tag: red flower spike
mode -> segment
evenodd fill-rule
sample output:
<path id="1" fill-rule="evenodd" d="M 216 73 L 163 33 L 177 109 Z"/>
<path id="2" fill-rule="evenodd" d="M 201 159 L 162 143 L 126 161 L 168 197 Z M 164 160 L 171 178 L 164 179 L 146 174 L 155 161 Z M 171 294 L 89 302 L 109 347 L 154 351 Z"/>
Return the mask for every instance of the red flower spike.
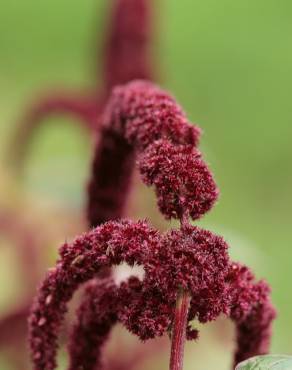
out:
<path id="1" fill-rule="evenodd" d="M 158 140 L 148 147 L 145 152 L 139 158 L 139 166 L 143 181 L 146 185 L 155 185 L 159 209 L 168 218 L 180 218 L 186 209 L 193 220 L 200 218 L 212 207 L 218 196 L 218 190 L 211 174 L 208 168 L 202 159 L 201 154 L 198 150 L 190 146 L 179 145 L 175 145 L 166 140 Z"/>
<path id="2" fill-rule="evenodd" d="M 136 278 L 131 277 L 127 283 L 123 283 L 121 287 L 118 288 L 111 279 L 106 279 L 99 281 L 91 281 L 86 288 L 82 303 L 77 313 L 77 323 L 73 326 L 69 347 L 69 358 L 70 362 L 69 369 L 72 370 L 78 369 L 82 366 L 83 370 L 97 370 L 103 368 L 101 350 L 103 345 L 109 334 L 112 327 L 118 320 L 118 314 L 123 306 L 124 302 L 127 302 L 136 295 L 141 288 L 141 282 Z M 105 368 L 111 370 L 126 370 L 135 369 L 138 363 L 146 359 L 149 355 L 156 351 L 160 351 L 162 347 L 158 346 L 154 343 L 146 347 L 146 351 L 140 345 L 140 349 L 135 348 L 135 350 L 123 358 L 121 358 L 114 353 L 106 364 Z M 124 293 L 128 289 L 128 295 L 126 299 Z M 130 290 L 132 295 L 129 297 Z"/>
<path id="3" fill-rule="evenodd" d="M 134 151 L 138 156 L 139 167 L 144 183 L 155 186 L 160 209 L 167 218 L 174 217 L 181 219 L 181 228 L 161 235 L 144 222 L 112 221 L 104 224 L 78 238 L 72 243 L 63 245 L 60 250 L 60 258 L 55 269 L 50 272 L 41 286 L 33 307 L 30 319 L 30 343 L 35 370 L 54 370 L 56 363 L 57 335 L 70 299 L 78 286 L 97 276 L 100 270 L 125 262 L 131 266 L 135 264 L 143 266 L 145 273 L 142 281 L 133 277 L 118 287 L 111 285 L 94 295 L 95 284 L 79 310 L 78 322 L 72 335 L 71 350 L 71 370 L 76 370 L 83 358 L 89 357 L 81 363 L 85 370 L 92 370 L 96 363 L 100 369 L 100 347 L 115 321 L 119 321 L 142 340 L 153 338 L 172 331 L 172 350 L 170 370 L 182 370 L 182 357 L 185 338 L 196 339 L 199 331 L 191 328 L 190 322 L 195 318 L 203 323 L 214 320 L 222 313 L 227 315 L 236 323 L 238 347 L 235 358 L 235 363 L 249 355 L 266 352 L 271 333 L 270 329 L 275 313 L 269 299 L 269 287 L 263 282 L 256 282 L 252 273 L 245 267 L 230 261 L 227 251 L 228 247 L 224 240 L 208 231 L 189 225 L 188 217 L 197 218 L 210 209 L 217 197 L 218 193 L 214 180 L 196 148 L 200 130 L 189 124 L 182 110 L 170 96 L 152 84 L 137 80 L 125 86 L 116 88 L 110 98 L 103 117 L 101 144 L 96 153 L 93 175 L 89 189 L 90 200 L 89 213 L 92 226 L 100 221 L 99 202 L 102 210 L 111 210 L 111 215 L 121 214 L 126 194 L 110 195 L 120 183 L 124 191 L 128 187 L 126 172 L 132 170 Z M 119 160 L 120 165 L 113 171 L 107 172 L 108 158 Z M 105 326 L 102 336 L 93 329 L 100 328 L 101 318 Z M 103 168 L 105 173 L 96 173 Z M 182 292 L 183 300 L 177 292 Z M 88 339 L 82 340 L 84 334 Z"/>
<path id="4" fill-rule="evenodd" d="M 35 370 L 50 370 L 55 369 L 56 365 L 55 359 L 57 347 L 57 335 L 66 312 L 68 302 L 79 285 L 93 278 L 101 269 L 124 261 L 131 265 L 135 263 L 142 264 L 145 254 L 149 248 L 149 244 L 159 242 L 159 235 L 144 222 L 136 222 L 124 221 L 120 223 L 109 222 L 78 238 L 72 244 L 64 244 L 60 250 L 61 258 L 57 264 L 56 268 L 51 270 L 43 282 L 33 306 L 30 318 L 30 343 Z"/>
<path id="5" fill-rule="evenodd" d="M 192 219 L 197 219 L 205 213 L 212 207 L 218 196 L 218 190 L 211 174 L 198 151 L 193 147 L 198 143 L 200 130 L 188 122 L 184 113 L 172 97 L 151 83 L 143 81 L 136 81 L 124 86 L 114 89 L 105 110 L 100 141 L 94 158 L 92 176 L 89 186 L 88 218 L 92 221 L 91 225 L 96 226 L 104 213 L 104 209 L 113 210 L 108 216 L 112 218 L 118 218 L 122 216 L 134 164 L 134 152 L 138 153 L 140 171 L 144 182 L 148 185 L 154 184 L 158 198 L 158 203 L 160 210 L 167 218 L 181 218 L 183 211 L 188 211 Z M 108 166 L 110 159 L 112 168 Z"/>
<path id="6" fill-rule="evenodd" d="M 132 147 L 121 137 L 107 130 L 103 130 L 102 135 L 96 148 L 95 156 L 93 161 L 92 170 L 92 176 L 88 188 L 88 194 L 87 217 L 92 228 L 104 222 L 121 218 L 124 212 L 125 206 L 131 183 L 131 175 L 135 161 L 134 153 Z"/>
<path id="7" fill-rule="evenodd" d="M 151 45 L 152 21 L 153 18 L 151 14 L 150 4 L 152 0 L 113 0 L 113 12 L 109 34 L 105 46 L 105 60 L 104 64 L 105 86 L 107 92 L 110 92 L 113 86 L 126 83 L 137 78 L 144 79 L 152 79 L 152 70 L 151 61 L 149 57 L 150 53 L 149 46 Z"/>
<path id="8" fill-rule="evenodd" d="M 83 369 L 86 370 L 97 370 L 102 368 L 101 361 L 101 349 L 117 319 L 116 310 L 117 312 L 117 300 L 116 287 L 114 283 L 111 279 L 102 279 L 104 280 L 90 282 L 85 291 L 82 304 L 77 313 L 77 323 L 73 328 L 69 346 L 69 357 L 70 359 L 69 370 Z"/>
<path id="9" fill-rule="evenodd" d="M 229 271 L 228 245 L 222 238 L 206 230 L 191 226 L 187 226 L 182 230 L 171 230 L 167 233 L 163 235 L 162 242 L 158 245 L 153 245 L 153 249 L 149 252 L 149 258 L 145 266 L 146 276 L 149 280 L 149 286 L 157 285 L 167 295 L 169 291 L 174 295 L 180 288 L 191 293 L 192 300 L 190 305 L 189 320 L 197 319 L 203 323 L 214 320 L 222 313 L 228 314 L 229 303 L 228 298 L 229 292 L 226 287 L 226 276 Z M 169 299 L 173 299 L 173 295 Z"/>
<path id="10" fill-rule="evenodd" d="M 124 137 L 132 144 L 137 145 L 140 150 L 146 147 L 156 140 L 165 138 L 176 144 L 188 144 L 194 146 L 198 144 L 201 131 L 198 127 L 190 123 L 182 109 L 176 102 L 173 97 L 152 83 L 141 80 L 131 82 L 127 85 L 116 87 L 113 91 L 106 106 L 103 123 L 103 127 L 109 128 L 113 131 Z"/>
<path id="11" fill-rule="evenodd" d="M 246 356 L 247 337 L 261 351 L 265 350 L 269 333 L 267 329 L 273 317 L 265 304 L 268 291 L 263 284 L 248 280 L 245 297 L 251 297 L 254 291 L 259 292 L 256 296 L 262 300 L 250 301 L 248 305 L 242 303 L 238 296 L 243 296 L 242 288 L 247 275 L 234 275 L 235 265 L 230 262 L 226 253 L 227 245 L 222 239 L 206 231 L 190 226 L 180 230 L 170 232 L 160 237 L 157 231 L 150 228 L 143 222 L 134 223 L 129 221 L 109 222 L 78 238 L 71 244 L 64 244 L 60 250 L 60 259 L 55 269 L 50 272 L 42 285 L 33 307 L 30 322 L 30 341 L 35 370 L 53 370 L 56 365 L 55 361 L 57 336 L 68 302 L 79 285 L 93 278 L 103 266 L 109 266 L 125 262 L 129 264 L 143 264 L 146 275 L 141 283 L 137 278 L 132 278 L 126 283 L 122 283 L 112 298 L 112 288 L 104 290 L 105 297 L 111 297 L 113 305 L 109 304 L 109 298 L 106 298 L 107 308 L 102 308 L 101 304 L 85 303 L 79 311 L 79 325 L 88 338 L 95 338 L 94 326 L 87 324 L 100 317 L 109 314 L 113 322 L 117 319 L 143 340 L 160 336 L 169 330 L 173 324 L 177 290 L 183 288 L 191 297 L 189 313 L 187 317 L 187 328 L 190 340 L 197 333 L 189 330 L 191 320 L 196 317 L 201 321 L 213 320 L 221 313 L 227 313 L 237 321 L 239 346 L 236 359 Z M 89 346 L 82 347 L 76 340 L 80 336 L 73 332 L 73 344 L 71 348 L 71 362 L 74 363 L 75 352 L 72 348 L 79 347 L 78 361 L 83 357 L 82 352 L 90 353 L 89 364 L 99 363 L 100 350 L 95 350 Z M 244 307 L 244 314 L 239 315 L 240 307 Z M 88 307 L 99 311 L 88 313 Z M 100 337 L 100 343 L 104 343 L 105 337 Z M 244 330 L 247 325 L 249 332 Z M 72 365 L 70 370 L 76 369 Z"/>
<path id="12" fill-rule="evenodd" d="M 255 282 L 255 278 L 252 272 L 245 266 L 234 263 L 230 267 L 230 272 L 228 276 L 228 281 L 230 284 L 230 293 L 232 297 L 231 311 L 230 316 L 236 325 L 237 337 L 237 348 L 235 356 L 235 364 L 255 355 L 260 355 L 268 353 L 270 344 L 270 340 L 272 332 L 272 322 L 276 316 L 276 312 L 270 301 L 270 288 L 267 283 L 263 281 Z"/>
<path id="13" fill-rule="evenodd" d="M 143 341 L 161 336 L 167 332 L 171 325 L 174 311 L 175 301 L 175 291 L 171 300 L 170 298 L 170 294 L 164 294 L 157 286 L 151 286 L 144 281 L 142 282 L 138 279 L 133 277 L 126 283 L 122 283 L 119 289 L 119 293 L 120 309 L 118 313 L 119 321 L 132 333 L 138 336 Z"/>
<path id="14" fill-rule="evenodd" d="M 259 355 L 267 354 L 269 351 L 271 335 L 272 335 L 272 323 L 276 316 L 276 312 L 269 300 L 265 300 L 265 301 L 256 305 L 251 311 L 246 320 L 236 324 L 237 336 L 237 350 L 235 356 L 234 363 L 237 364 L 242 361 L 254 356 Z"/>

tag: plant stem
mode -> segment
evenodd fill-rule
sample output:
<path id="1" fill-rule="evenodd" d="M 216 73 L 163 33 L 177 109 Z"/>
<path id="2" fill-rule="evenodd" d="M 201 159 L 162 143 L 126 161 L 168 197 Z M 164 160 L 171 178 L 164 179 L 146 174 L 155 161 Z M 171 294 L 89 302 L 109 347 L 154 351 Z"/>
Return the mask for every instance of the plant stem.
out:
<path id="1" fill-rule="evenodd" d="M 190 302 L 190 296 L 185 290 L 181 290 L 178 292 L 176 305 L 175 316 L 173 325 L 172 336 L 171 353 L 169 370 L 182 370 L 183 368 L 184 347 L 186 336 L 186 331 L 188 314 Z"/>

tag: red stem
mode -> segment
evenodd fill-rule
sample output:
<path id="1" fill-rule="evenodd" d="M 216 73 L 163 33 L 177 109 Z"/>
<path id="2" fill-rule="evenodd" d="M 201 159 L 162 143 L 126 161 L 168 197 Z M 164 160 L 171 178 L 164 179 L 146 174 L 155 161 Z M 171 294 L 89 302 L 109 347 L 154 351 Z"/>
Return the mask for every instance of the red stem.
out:
<path id="1" fill-rule="evenodd" d="M 190 302 L 190 295 L 185 291 L 181 289 L 178 293 L 174 321 L 172 335 L 172 341 L 171 350 L 170 365 L 169 370 L 183 370 L 184 345 L 186 337 L 186 331 L 188 314 Z"/>

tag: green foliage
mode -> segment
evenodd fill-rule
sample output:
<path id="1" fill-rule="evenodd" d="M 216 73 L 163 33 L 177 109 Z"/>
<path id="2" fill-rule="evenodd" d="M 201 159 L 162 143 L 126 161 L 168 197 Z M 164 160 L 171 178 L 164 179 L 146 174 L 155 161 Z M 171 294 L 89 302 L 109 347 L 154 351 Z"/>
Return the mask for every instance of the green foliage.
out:
<path id="1" fill-rule="evenodd" d="M 280 355 L 268 355 L 264 356 L 260 356 L 254 357 L 243 362 L 236 367 L 236 370 L 291 370 L 292 368 L 292 356 Z"/>

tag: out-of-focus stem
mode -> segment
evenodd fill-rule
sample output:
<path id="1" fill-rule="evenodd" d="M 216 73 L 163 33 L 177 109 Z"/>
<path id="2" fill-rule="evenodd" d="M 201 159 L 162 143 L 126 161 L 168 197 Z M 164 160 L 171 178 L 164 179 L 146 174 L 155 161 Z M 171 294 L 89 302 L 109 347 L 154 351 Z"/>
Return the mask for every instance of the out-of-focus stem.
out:
<path id="1" fill-rule="evenodd" d="M 169 370 L 182 370 L 183 368 L 184 346 L 186 337 L 186 333 L 187 321 L 190 303 L 190 295 L 185 290 L 180 290 L 178 293 L 177 298 L 175 314 L 172 333 L 172 337 L 171 352 L 170 363 Z"/>

